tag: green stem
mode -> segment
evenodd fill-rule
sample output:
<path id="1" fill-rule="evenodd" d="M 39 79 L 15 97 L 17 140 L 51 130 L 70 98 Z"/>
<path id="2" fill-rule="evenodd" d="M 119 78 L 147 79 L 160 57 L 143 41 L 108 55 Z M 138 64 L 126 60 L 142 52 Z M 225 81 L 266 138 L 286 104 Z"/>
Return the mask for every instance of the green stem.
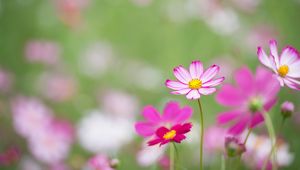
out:
<path id="1" fill-rule="evenodd" d="M 272 169 L 275 170 L 277 169 L 275 164 L 274 163 L 274 156 L 273 147 L 275 147 L 276 143 L 276 139 L 274 127 L 270 116 L 266 111 L 265 113 L 263 113 L 265 119 L 266 125 L 269 135 L 270 138 L 272 143 L 272 148 L 270 156 L 272 165 Z M 266 167 L 269 159 L 267 158 L 265 161 L 262 169 L 265 170 L 266 170 Z"/>
<path id="2" fill-rule="evenodd" d="M 201 127 L 200 132 L 200 170 L 204 169 L 203 168 L 203 142 L 204 128 L 203 113 L 201 104 L 200 99 L 196 100 L 198 101 L 198 104 L 200 112 L 200 129 Z"/>
<path id="3" fill-rule="evenodd" d="M 170 148 L 170 170 L 175 170 L 175 146 L 173 145 L 168 145 L 170 146 L 169 150 Z"/>

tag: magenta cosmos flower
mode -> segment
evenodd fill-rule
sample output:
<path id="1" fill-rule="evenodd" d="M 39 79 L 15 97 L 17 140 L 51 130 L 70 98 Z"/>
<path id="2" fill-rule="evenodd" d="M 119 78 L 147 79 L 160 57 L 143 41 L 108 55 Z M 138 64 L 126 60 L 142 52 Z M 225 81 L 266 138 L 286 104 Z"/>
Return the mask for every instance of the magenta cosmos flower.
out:
<path id="1" fill-rule="evenodd" d="M 136 132 L 140 135 L 144 137 L 149 137 L 155 135 L 155 134 L 157 130 L 158 129 L 163 126 L 167 128 L 171 128 L 175 125 L 184 123 L 186 122 L 191 118 L 192 114 L 192 108 L 187 106 L 180 108 L 180 107 L 179 103 L 175 102 L 168 102 L 165 107 L 162 115 L 152 106 L 148 106 L 144 107 L 142 114 L 145 119 L 145 121 L 137 122 L 135 125 Z"/>
<path id="2" fill-rule="evenodd" d="M 178 124 L 169 129 L 163 126 L 156 130 L 156 138 L 148 142 L 148 145 L 151 146 L 158 144 L 161 146 L 170 142 L 174 142 L 179 143 L 186 138 L 185 134 L 191 131 L 192 125 L 191 123 L 187 123 L 183 124 Z"/>
<path id="3" fill-rule="evenodd" d="M 224 81 L 224 77 L 222 77 L 215 79 L 214 78 L 218 73 L 220 69 L 218 65 L 213 65 L 206 70 L 204 72 L 203 65 L 200 61 L 193 61 L 190 65 L 189 70 L 188 72 L 183 66 L 178 66 L 174 68 L 174 76 L 176 77 L 177 81 L 170 80 L 166 80 L 165 85 L 169 88 L 175 91 L 170 92 L 173 94 L 177 94 L 186 95 L 187 100 L 188 99 L 199 99 L 201 95 L 207 95 L 211 94 L 217 90 L 213 87 L 220 84 Z"/>
<path id="4" fill-rule="evenodd" d="M 269 110 L 275 103 L 277 94 L 279 92 L 280 86 L 277 80 L 272 75 L 268 70 L 262 68 L 258 68 L 255 77 L 247 67 L 245 67 L 240 69 L 236 72 L 234 77 L 237 85 L 235 86 L 228 84 L 224 85 L 221 89 L 217 96 L 217 102 L 223 105 L 231 108 L 231 110 L 219 114 L 217 118 L 218 123 L 222 124 L 230 122 L 234 123 L 232 127 L 229 129 L 229 133 L 234 134 L 239 134 L 244 131 L 246 127 L 253 128 L 260 123 L 264 121 L 262 113 Z"/>
<path id="5" fill-rule="evenodd" d="M 286 46 L 282 51 L 282 52 L 279 57 L 277 49 L 277 43 L 275 40 L 271 40 L 270 43 L 270 55 L 268 56 L 262 48 L 263 47 L 258 47 L 257 55 L 261 63 L 275 72 L 277 78 L 280 83 L 281 86 L 284 86 L 284 84 L 293 89 L 300 90 L 300 80 L 299 82 L 300 74 L 300 56 L 297 50 L 294 48 L 290 46 Z"/>

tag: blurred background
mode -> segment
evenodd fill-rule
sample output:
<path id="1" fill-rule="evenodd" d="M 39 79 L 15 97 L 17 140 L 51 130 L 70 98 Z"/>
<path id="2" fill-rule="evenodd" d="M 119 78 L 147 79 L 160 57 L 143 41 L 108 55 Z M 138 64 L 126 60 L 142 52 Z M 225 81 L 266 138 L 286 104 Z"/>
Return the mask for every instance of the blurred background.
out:
<path id="1" fill-rule="evenodd" d="M 104 160 L 111 164 L 120 161 L 118 169 L 127 170 L 150 169 L 148 170 L 167 169 L 168 159 L 164 153 L 165 148 L 146 148 L 143 139 L 134 133 L 134 122 L 142 119 L 140 115 L 143 106 L 150 104 L 162 111 L 164 104 L 170 100 L 180 101 L 182 105 L 190 105 L 196 110 L 193 119 L 197 120 L 198 112 L 196 102 L 187 101 L 183 96 L 170 95 L 164 83 L 167 78 L 173 79 L 173 67 L 181 64 L 187 67 L 192 60 L 201 60 L 207 68 L 213 63 L 221 66 L 221 75 L 225 76 L 227 82 L 232 82 L 232 73 L 240 67 L 246 65 L 254 71 L 260 65 L 256 55 L 257 45 L 268 49 L 268 41 L 273 38 L 278 40 L 280 49 L 288 44 L 300 49 L 300 0 L 273 1 L 267 0 L 98 0 L 0 0 L 0 169 L 45 170 L 89 169 L 86 162 L 96 154 L 102 155 Z M 300 139 L 298 133 L 300 129 L 300 114 L 295 114 L 283 129 L 281 136 L 287 144 L 294 159 L 281 169 L 297 170 L 300 166 Z M 180 160 L 187 170 L 198 169 L 198 139 L 197 132 L 192 132 L 190 139 L 179 146 Z M 275 124 L 275 129 L 279 126 L 281 118 L 279 112 L 280 103 L 286 100 L 293 101 L 296 105 L 296 110 L 300 111 L 299 104 L 300 94 L 285 88 L 280 93 L 280 98 L 271 115 Z M 205 115 L 205 124 L 207 128 L 214 124 L 216 114 L 224 109 L 215 102 L 215 95 L 202 98 Z M 220 151 L 207 151 L 207 152 L 205 160 L 207 169 L 220 169 Z M 258 130 L 257 134 L 267 134 L 263 125 Z M 252 167 L 245 165 L 245 169 Z"/>

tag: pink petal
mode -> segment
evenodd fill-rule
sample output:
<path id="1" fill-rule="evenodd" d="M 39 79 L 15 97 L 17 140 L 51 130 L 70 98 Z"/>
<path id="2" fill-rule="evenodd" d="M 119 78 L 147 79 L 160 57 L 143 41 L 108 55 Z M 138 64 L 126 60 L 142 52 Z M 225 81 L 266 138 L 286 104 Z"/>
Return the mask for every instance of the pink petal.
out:
<path id="1" fill-rule="evenodd" d="M 216 90 L 216 88 L 201 88 L 197 90 L 200 92 L 199 93 L 203 95 L 208 95 L 214 93 Z"/>
<path id="2" fill-rule="evenodd" d="M 225 79 L 224 77 L 219 77 L 221 78 L 218 78 L 214 80 L 208 81 L 205 83 L 203 83 L 202 87 L 209 87 L 216 86 L 222 83 Z"/>
<path id="3" fill-rule="evenodd" d="M 262 114 L 258 112 L 256 113 L 252 116 L 252 119 L 249 126 L 250 128 L 254 128 L 256 126 L 260 123 L 264 121 L 264 118 Z"/>
<path id="4" fill-rule="evenodd" d="M 236 135 L 238 135 L 242 133 L 245 129 L 248 124 L 248 122 L 250 119 L 249 115 L 244 115 L 236 124 L 229 129 L 229 133 Z"/>
<path id="5" fill-rule="evenodd" d="M 272 40 L 269 42 L 270 50 L 271 55 L 273 55 L 275 60 L 275 63 L 279 64 L 279 59 L 277 47 L 277 41 L 276 40 Z"/>
<path id="6" fill-rule="evenodd" d="M 267 112 L 268 111 L 276 104 L 277 100 L 277 98 L 275 97 L 272 99 L 267 100 L 269 101 L 265 101 L 264 108 Z"/>
<path id="7" fill-rule="evenodd" d="M 264 65 L 270 68 L 272 68 L 270 63 L 270 59 L 262 48 L 263 47 L 258 47 L 257 53 L 259 61 Z"/>
<path id="8" fill-rule="evenodd" d="M 199 61 L 193 61 L 190 65 L 189 70 L 192 78 L 195 79 L 199 79 L 203 72 L 203 64 Z"/>
<path id="9" fill-rule="evenodd" d="M 174 120 L 174 123 L 178 123 L 179 124 L 185 122 L 191 118 L 192 114 L 193 111 L 191 107 L 187 106 L 182 109 L 181 110 L 177 115 Z"/>
<path id="10" fill-rule="evenodd" d="M 192 124 L 190 123 L 186 123 L 182 125 L 175 125 L 172 129 L 176 130 L 177 134 L 184 134 L 190 132 L 191 128 L 192 128 Z"/>
<path id="11" fill-rule="evenodd" d="M 239 111 L 228 111 L 226 112 L 225 112 L 218 114 L 217 118 L 217 122 L 220 124 L 224 124 L 229 122 L 241 115 L 241 112 Z"/>
<path id="12" fill-rule="evenodd" d="M 135 125 L 135 129 L 138 134 L 145 137 L 152 136 L 155 132 L 155 126 L 154 128 L 153 124 L 146 122 L 137 122 Z"/>
<path id="13" fill-rule="evenodd" d="M 299 59 L 299 54 L 296 49 L 290 46 L 288 46 L 284 48 L 281 54 L 280 59 L 280 65 L 288 65 L 288 66 L 290 65 L 298 59 Z"/>
<path id="14" fill-rule="evenodd" d="M 187 94 L 192 90 L 188 88 L 189 89 L 185 89 L 174 91 L 172 91 L 171 94 L 179 95 L 183 95 Z"/>
<path id="15" fill-rule="evenodd" d="M 200 97 L 200 95 L 198 91 L 196 90 L 191 90 L 186 96 L 186 98 L 190 100 L 199 99 Z"/>
<path id="16" fill-rule="evenodd" d="M 164 135 L 168 132 L 170 132 L 168 131 L 170 130 L 165 127 L 161 127 L 156 131 L 156 135 L 161 138 L 163 138 Z"/>
<path id="17" fill-rule="evenodd" d="M 294 79 L 290 78 L 285 77 L 287 78 L 284 78 L 284 83 L 289 87 L 296 90 L 300 90 L 300 82 Z"/>
<path id="18" fill-rule="evenodd" d="M 180 134 L 178 135 L 176 135 L 173 140 L 178 143 L 182 143 L 180 142 L 186 138 L 184 135 Z"/>
<path id="19" fill-rule="evenodd" d="M 161 121 L 160 115 L 158 111 L 152 106 L 149 105 L 149 106 L 144 107 L 143 111 L 142 113 L 145 119 L 151 122 L 155 122 L 154 123 Z"/>
<path id="20" fill-rule="evenodd" d="M 216 99 L 218 103 L 219 103 L 225 106 L 238 106 L 242 105 L 247 98 L 244 98 L 239 90 L 231 85 L 227 84 L 223 86 L 217 95 Z"/>
<path id="21" fill-rule="evenodd" d="M 213 65 L 207 69 L 201 76 L 200 78 L 204 84 L 205 83 L 208 81 L 209 81 L 217 75 L 220 69 L 220 67 L 216 65 Z"/>
<path id="22" fill-rule="evenodd" d="M 175 77 L 181 82 L 185 84 L 189 84 L 187 83 L 192 79 L 191 76 L 187 70 L 181 66 L 177 66 L 179 67 L 175 67 L 173 72 L 174 72 Z"/>
<path id="23" fill-rule="evenodd" d="M 276 59 L 275 58 L 271 53 L 270 58 L 270 62 L 271 68 L 276 74 L 278 72 L 277 69 L 280 64 L 281 63 L 276 62 Z"/>
<path id="24" fill-rule="evenodd" d="M 255 85 L 254 78 L 251 72 L 247 67 L 244 67 L 235 72 L 235 80 L 237 84 L 242 91 L 244 91 L 244 94 L 247 96 L 251 95 L 254 89 Z"/>
<path id="25" fill-rule="evenodd" d="M 287 75 L 288 76 L 294 78 L 300 78 L 300 60 L 297 60 L 297 61 L 290 65 L 289 67 L 289 71 Z"/>
<path id="26" fill-rule="evenodd" d="M 179 103 L 177 102 L 176 102 L 170 101 L 172 102 L 168 102 L 165 106 L 162 117 L 163 120 L 167 122 L 173 121 L 175 117 L 179 114 L 181 110 L 180 109 Z"/>
<path id="27" fill-rule="evenodd" d="M 163 142 L 163 139 L 157 138 L 159 139 L 155 139 L 151 140 L 148 142 L 148 146 L 152 146 L 157 144 Z"/>
<path id="28" fill-rule="evenodd" d="M 166 79 L 165 85 L 169 88 L 175 90 L 180 90 L 188 88 L 188 85 L 182 83 L 177 81 L 167 80 Z"/>

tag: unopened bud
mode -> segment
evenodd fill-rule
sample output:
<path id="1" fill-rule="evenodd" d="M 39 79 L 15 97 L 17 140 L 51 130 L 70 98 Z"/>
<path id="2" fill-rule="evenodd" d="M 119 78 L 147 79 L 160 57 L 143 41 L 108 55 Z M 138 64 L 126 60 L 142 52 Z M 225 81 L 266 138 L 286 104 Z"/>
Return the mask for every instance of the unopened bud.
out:
<path id="1" fill-rule="evenodd" d="M 110 162 L 110 167 L 115 169 L 119 167 L 120 163 L 121 162 L 117 159 L 112 159 Z"/>
<path id="2" fill-rule="evenodd" d="M 225 145 L 226 153 L 228 157 L 233 157 L 242 155 L 246 150 L 246 148 L 244 144 L 240 143 L 238 139 L 234 137 L 226 137 L 225 141 Z"/>
<path id="3" fill-rule="evenodd" d="M 291 116 L 294 111 L 294 104 L 292 102 L 286 101 L 281 105 L 281 113 L 284 118 L 286 118 L 291 117 Z"/>

